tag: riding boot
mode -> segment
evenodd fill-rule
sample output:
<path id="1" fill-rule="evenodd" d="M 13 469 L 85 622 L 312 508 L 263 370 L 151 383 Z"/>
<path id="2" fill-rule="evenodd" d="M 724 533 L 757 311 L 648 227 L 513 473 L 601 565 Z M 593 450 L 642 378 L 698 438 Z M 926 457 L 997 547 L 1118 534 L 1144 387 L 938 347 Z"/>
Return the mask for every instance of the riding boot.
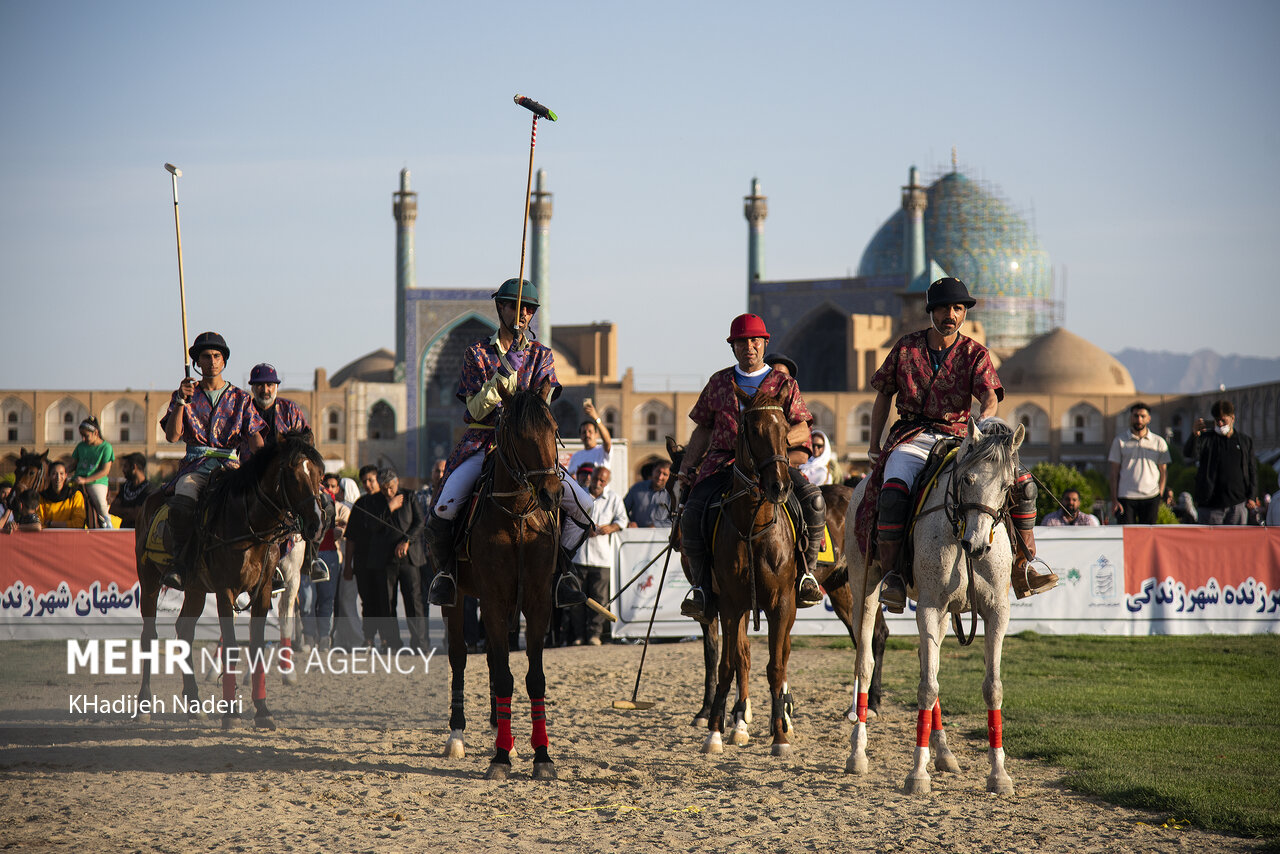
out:
<path id="1" fill-rule="evenodd" d="M 684 512 L 681 517 L 681 551 L 689 564 L 691 588 L 681 604 L 681 614 L 691 618 L 703 625 L 709 625 L 714 617 L 714 610 L 710 594 L 709 571 L 710 555 L 702 532 L 702 516 L 707 504 L 708 488 L 699 489 L 695 488 L 687 498 Z"/>
<path id="2" fill-rule="evenodd" d="M 826 512 L 825 501 L 820 487 L 809 483 L 799 471 L 793 469 L 793 477 L 797 477 L 804 482 L 796 484 L 804 516 L 807 533 L 804 570 L 797 580 L 797 607 L 804 608 L 822 603 L 823 594 L 815 575 L 825 529 L 825 518 Z"/>
<path id="3" fill-rule="evenodd" d="M 197 499 L 182 495 L 177 495 L 172 498 L 169 504 L 166 538 L 172 557 L 171 565 L 161 581 L 164 585 L 176 590 L 183 590 L 188 576 L 193 568 L 193 561 Z"/>
<path id="4" fill-rule="evenodd" d="M 453 521 L 441 518 L 431 511 L 425 527 L 425 539 L 427 548 L 435 573 L 428 591 L 428 601 L 432 604 L 444 607 L 451 607 L 456 604 L 457 592 L 455 573 L 456 557 L 454 547 Z"/>
<path id="5" fill-rule="evenodd" d="M 910 508 L 910 487 L 901 479 L 893 478 L 884 483 L 878 499 L 878 550 L 880 565 L 884 575 L 881 587 L 880 602 L 892 613 L 901 613 L 905 610 L 907 595 L 906 584 L 898 566 L 900 552 Z"/>
<path id="6" fill-rule="evenodd" d="M 559 552 L 557 574 L 554 584 L 554 607 L 559 608 L 568 608 L 579 605 L 586 605 L 587 597 L 583 591 L 577 575 L 572 566 L 571 556 L 568 551 L 562 548 Z"/>
<path id="7" fill-rule="evenodd" d="M 1037 560 L 1035 553 L 1034 533 L 1032 529 L 1015 528 L 1015 558 L 1011 576 L 1011 583 L 1018 600 L 1051 590 L 1057 585 L 1058 577 L 1054 572 L 1041 573 L 1031 567 L 1031 562 Z"/>

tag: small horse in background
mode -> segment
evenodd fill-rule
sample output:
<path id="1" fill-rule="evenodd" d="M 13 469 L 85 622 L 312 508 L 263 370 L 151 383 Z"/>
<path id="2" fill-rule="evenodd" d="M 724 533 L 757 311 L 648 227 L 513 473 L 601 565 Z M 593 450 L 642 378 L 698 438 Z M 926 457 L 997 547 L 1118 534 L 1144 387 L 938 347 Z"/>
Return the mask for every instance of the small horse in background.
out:
<path id="1" fill-rule="evenodd" d="M 259 451 L 239 468 L 224 468 L 212 476 L 202 496 L 197 518 L 200 532 L 199 550 L 187 581 L 177 625 L 178 636 L 190 646 L 208 593 L 215 594 L 221 631 L 223 701 L 235 701 L 237 644 L 234 624 L 237 596 L 247 592 L 250 597 L 250 656 L 255 722 L 257 728 L 277 728 L 266 703 L 264 645 L 266 615 L 271 606 L 272 576 L 279 553 L 278 542 L 295 533 L 317 542 L 332 519 L 332 507 L 321 487 L 324 460 L 310 443 L 310 433 L 288 434 Z M 142 642 L 145 646 L 157 639 L 156 620 L 157 602 L 167 562 L 155 552 L 153 522 L 166 500 L 162 492 L 148 498 L 137 526 L 135 546 L 143 621 Z M 194 670 L 183 675 L 184 695 L 188 702 L 198 700 Z M 151 662 L 144 660 L 139 700 L 150 699 Z M 223 729 L 233 728 L 239 719 L 231 710 L 223 714 Z"/>
<path id="2" fill-rule="evenodd" d="M 10 505 L 14 510 L 14 521 L 19 525 L 31 525 L 39 522 L 38 501 L 38 494 L 48 480 L 48 472 L 50 464 L 48 451 L 37 454 L 34 449 L 30 451 L 22 447 L 15 461 L 15 478 Z"/>
<path id="3" fill-rule="evenodd" d="M 549 405 L 555 386 L 545 381 L 538 389 L 508 394 L 499 386 L 502 404 L 495 429 L 492 477 L 481 481 L 470 519 L 470 527 L 458 553 L 457 578 L 459 605 L 442 609 L 447 625 L 452 682 L 450 731 L 444 755 L 453 759 L 465 756 L 464 678 L 467 659 L 461 596 L 477 597 L 487 637 L 486 655 L 489 672 L 491 723 L 497 729 L 494 754 L 484 776 L 488 779 L 508 779 L 514 744 L 511 728 L 511 705 L 514 681 L 509 662 L 510 629 L 518 628 L 520 611 L 525 615 L 527 665 L 526 688 L 531 704 L 534 779 L 552 779 L 558 775 L 550 755 L 545 716 L 546 680 L 543 665 L 543 649 L 552 611 L 552 579 L 556 569 L 560 534 L 559 512 L 562 489 L 557 450 L 557 424 Z"/>
<path id="4" fill-rule="evenodd" d="M 721 754 L 726 700 L 735 675 L 738 682 L 738 701 L 734 707 L 734 728 L 730 742 L 741 745 L 749 742 L 745 718 L 750 659 L 747 617 L 766 611 L 770 660 L 767 670 L 772 701 L 770 723 L 773 756 L 785 756 L 791 752 L 791 701 L 786 671 L 790 650 L 790 633 L 796 614 L 797 549 L 794 529 L 787 519 L 784 506 L 792 487 L 787 456 L 787 422 L 781 400 L 758 392 L 751 397 L 735 386 L 735 392 L 742 405 L 729 494 L 723 499 L 721 515 L 713 541 L 711 574 L 717 593 L 723 640 L 704 753 Z"/>
<path id="5" fill-rule="evenodd" d="M 859 643 L 853 620 L 854 596 L 849 587 L 844 532 L 846 510 L 852 494 L 851 488 L 837 485 L 826 485 L 821 488 L 826 506 L 826 519 L 834 555 L 833 563 L 819 562 L 815 576 L 830 599 L 833 611 L 844 624 L 854 645 Z M 716 685 L 716 671 L 720 656 L 719 617 L 714 615 L 708 624 L 700 624 L 704 663 L 704 692 L 701 706 L 691 723 L 695 727 L 706 727 L 710 719 L 712 701 Z M 870 714 L 878 713 L 882 697 L 881 682 L 883 656 L 889 632 L 882 614 L 877 617 L 872 643 L 874 667 L 869 693 L 868 709 Z M 667 435 L 666 446 L 673 472 L 680 472 L 686 449 Z M 674 508 L 683 504 L 687 487 L 673 475 L 667 482 L 667 491 Z M 742 718 L 748 725 L 751 721 L 751 708 L 749 694 L 745 700 Z M 679 524 L 673 526 L 672 547 L 679 550 Z M 682 567 L 687 580 L 692 583 L 691 571 L 682 555 Z M 847 717 L 854 719 L 853 705 Z"/>
<path id="6" fill-rule="evenodd" d="M 916 617 L 920 635 L 920 673 L 915 763 L 903 786 L 907 793 L 928 793 L 931 788 L 928 766 L 932 747 L 936 771 L 958 772 L 959 767 L 947 744 L 942 724 L 937 677 L 945 616 L 951 614 L 960 643 L 965 644 L 959 615 L 967 611 L 983 617 L 985 656 L 984 698 L 987 705 L 990 771 L 986 783 L 988 792 L 1012 795 L 1013 783 L 1005 769 L 1002 736 L 1000 659 L 1009 616 L 1009 589 L 1013 558 L 1007 510 L 1009 493 L 1018 471 L 1017 451 L 1026 433 L 1021 425 L 1012 431 L 1000 421 L 990 425 L 984 435 L 971 417 L 968 434 L 951 462 L 946 464 L 916 517 L 911 535 L 915 588 L 908 591 L 917 601 Z M 882 567 L 863 560 L 850 567 L 851 584 L 864 592 L 858 627 L 863 638 L 870 635 L 871 614 L 880 612 L 879 593 Z M 851 738 L 851 751 L 845 770 L 861 775 L 867 771 L 865 695 L 860 693 L 857 700 L 860 713 Z M 849 508 L 846 549 L 851 554 L 860 554 L 852 524 L 864 490 L 860 485 Z M 870 659 L 859 645 L 856 672 L 860 686 L 867 684 L 871 669 Z"/>

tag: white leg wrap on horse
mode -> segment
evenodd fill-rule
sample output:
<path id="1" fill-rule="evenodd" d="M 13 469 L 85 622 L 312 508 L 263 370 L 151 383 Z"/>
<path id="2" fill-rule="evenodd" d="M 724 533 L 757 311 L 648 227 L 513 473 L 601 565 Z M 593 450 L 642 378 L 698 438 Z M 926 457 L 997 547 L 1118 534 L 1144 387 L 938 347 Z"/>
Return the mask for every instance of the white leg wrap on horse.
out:
<path id="1" fill-rule="evenodd" d="M 447 758 L 465 758 L 464 734 L 463 730 L 452 730 L 446 744 L 443 755 Z"/>
<path id="2" fill-rule="evenodd" d="M 708 735 L 701 750 L 702 754 L 719 754 L 723 753 L 723 742 L 720 732 L 713 732 Z"/>
<path id="3" fill-rule="evenodd" d="M 747 724 L 745 720 L 739 718 L 736 722 L 731 735 L 731 744 L 738 746 L 745 746 L 750 742 L 750 738 Z"/>

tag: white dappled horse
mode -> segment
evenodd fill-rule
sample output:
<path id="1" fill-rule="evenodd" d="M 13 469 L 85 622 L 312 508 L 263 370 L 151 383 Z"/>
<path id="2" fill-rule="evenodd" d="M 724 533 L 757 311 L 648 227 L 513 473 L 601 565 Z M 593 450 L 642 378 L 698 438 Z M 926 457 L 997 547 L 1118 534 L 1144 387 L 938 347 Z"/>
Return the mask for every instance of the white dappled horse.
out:
<path id="1" fill-rule="evenodd" d="M 1006 506 L 1018 467 L 1017 451 L 1025 435 L 1022 425 L 1012 432 L 1002 421 L 989 422 L 985 435 L 971 417 L 968 434 L 953 460 L 943 468 L 910 533 L 913 550 L 914 586 L 907 591 L 917 601 L 916 616 L 920 637 L 920 673 L 915 763 L 903 786 L 908 793 L 930 792 L 928 764 L 932 748 L 936 771 L 959 771 L 959 766 L 947 745 L 938 696 L 939 653 L 947 615 L 952 614 L 960 633 L 959 613 L 976 610 L 984 625 L 985 659 L 984 698 L 988 709 L 989 771 L 987 791 L 1011 795 L 1014 784 L 1005 770 L 1002 739 L 1000 658 L 1009 616 L 1009 586 L 1013 557 Z M 861 561 L 853 521 L 866 489 L 860 485 L 850 502 L 846 536 L 850 581 L 857 602 L 861 590 L 861 609 L 854 607 L 860 638 L 856 650 L 858 720 L 854 727 L 846 770 L 860 775 L 867 771 L 866 689 L 872 676 L 871 639 L 883 572 L 878 562 Z"/>

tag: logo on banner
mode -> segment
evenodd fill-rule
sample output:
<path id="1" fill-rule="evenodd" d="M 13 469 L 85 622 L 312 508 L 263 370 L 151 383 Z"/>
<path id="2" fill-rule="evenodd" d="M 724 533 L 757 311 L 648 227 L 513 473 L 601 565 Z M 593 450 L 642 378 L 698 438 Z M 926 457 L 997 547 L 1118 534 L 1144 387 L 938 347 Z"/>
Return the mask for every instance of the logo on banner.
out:
<path id="1" fill-rule="evenodd" d="M 1119 599 L 1119 589 L 1116 568 L 1115 564 L 1102 554 L 1090 567 L 1091 575 L 1091 594 L 1094 599 L 1106 601 L 1115 601 Z"/>

